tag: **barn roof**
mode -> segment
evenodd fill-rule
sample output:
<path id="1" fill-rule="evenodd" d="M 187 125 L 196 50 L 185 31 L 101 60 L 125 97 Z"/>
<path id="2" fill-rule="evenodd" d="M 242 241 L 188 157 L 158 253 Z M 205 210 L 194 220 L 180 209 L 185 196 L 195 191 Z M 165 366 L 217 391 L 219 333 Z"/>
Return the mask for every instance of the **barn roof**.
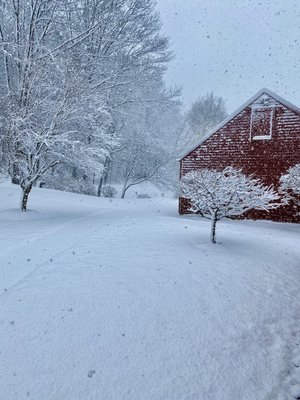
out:
<path id="1" fill-rule="evenodd" d="M 253 102 L 259 97 L 263 94 L 267 94 L 268 95 L 287 107 L 300 114 L 300 109 L 280 96 L 270 90 L 266 88 L 263 88 L 260 90 L 243 104 L 233 113 L 230 115 L 218 125 L 211 131 L 207 134 L 197 143 L 179 159 L 181 160 L 190 154 L 194 150 L 208 139 L 215 133 L 225 125 Z"/>

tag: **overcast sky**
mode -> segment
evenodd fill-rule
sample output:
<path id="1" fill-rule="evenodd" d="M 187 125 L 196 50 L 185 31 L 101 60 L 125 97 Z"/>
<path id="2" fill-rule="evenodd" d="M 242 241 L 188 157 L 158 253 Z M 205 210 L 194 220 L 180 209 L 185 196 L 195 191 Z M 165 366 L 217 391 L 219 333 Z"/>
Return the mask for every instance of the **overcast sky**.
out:
<path id="1" fill-rule="evenodd" d="M 229 112 L 233 111 L 262 87 L 267 87 L 296 105 L 300 106 L 300 0 L 157 0 L 163 24 L 163 31 L 170 39 L 176 56 L 169 68 L 166 78 L 168 83 L 181 85 L 183 89 L 183 100 L 187 106 L 199 96 L 211 91 L 225 98 Z"/>

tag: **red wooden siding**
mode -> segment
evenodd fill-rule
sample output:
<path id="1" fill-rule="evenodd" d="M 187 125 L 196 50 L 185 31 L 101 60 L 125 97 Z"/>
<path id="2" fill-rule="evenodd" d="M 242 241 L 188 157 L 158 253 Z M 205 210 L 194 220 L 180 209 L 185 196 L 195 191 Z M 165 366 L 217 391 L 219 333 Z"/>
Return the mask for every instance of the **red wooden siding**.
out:
<path id="1" fill-rule="evenodd" d="M 228 166 L 241 168 L 245 174 L 253 174 L 260 179 L 267 185 L 278 186 L 280 176 L 290 167 L 300 162 L 300 112 L 268 96 L 268 102 L 273 107 L 272 130 L 271 139 L 254 140 L 251 136 L 251 110 L 255 103 L 251 103 L 219 129 L 211 136 L 182 159 L 180 163 L 180 177 L 192 170 L 207 168 L 220 170 Z M 300 222 L 300 217 L 296 214 L 300 211 L 289 205 L 269 212 L 251 211 L 246 217 L 257 219 L 270 219 L 275 221 L 292 222 Z M 179 210 L 180 214 L 188 213 L 189 203 L 186 199 L 179 198 Z"/>

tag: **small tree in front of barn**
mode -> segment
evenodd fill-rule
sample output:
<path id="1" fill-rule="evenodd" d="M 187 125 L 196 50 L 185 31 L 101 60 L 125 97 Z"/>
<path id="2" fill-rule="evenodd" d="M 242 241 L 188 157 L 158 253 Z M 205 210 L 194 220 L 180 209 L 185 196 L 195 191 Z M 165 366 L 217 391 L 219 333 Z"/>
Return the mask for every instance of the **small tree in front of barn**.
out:
<path id="1" fill-rule="evenodd" d="M 285 196 L 287 201 L 293 201 L 296 205 L 300 206 L 300 164 L 296 164 L 296 165 L 290 168 L 289 169 L 286 174 L 282 175 L 280 179 L 280 190 Z"/>
<path id="2" fill-rule="evenodd" d="M 180 190 L 181 196 L 189 200 L 191 204 L 190 212 L 191 211 L 211 220 L 211 242 L 216 244 L 216 227 L 217 221 L 227 217 L 236 217 L 252 209 L 261 210 L 268 210 L 277 208 L 281 205 L 278 201 L 280 198 L 273 188 L 264 186 L 260 181 L 252 176 L 247 176 L 243 174 L 241 170 L 235 169 L 231 167 L 227 167 L 221 171 L 211 170 L 208 169 L 191 171 L 182 177 Z"/>

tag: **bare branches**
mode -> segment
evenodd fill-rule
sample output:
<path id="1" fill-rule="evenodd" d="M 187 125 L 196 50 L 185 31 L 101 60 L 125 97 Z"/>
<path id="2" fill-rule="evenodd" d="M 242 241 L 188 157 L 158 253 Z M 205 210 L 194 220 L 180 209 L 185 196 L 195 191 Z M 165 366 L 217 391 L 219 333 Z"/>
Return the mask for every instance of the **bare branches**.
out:
<path id="1" fill-rule="evenodd" d="M 187 136 L 188 138 L 188 142 L 185 147 L 189 147 L 200 141 L 200 138 L 204 136 L 216 126 L 223 120 L 227 117 L 226 107 L 224 100 L 220 97 L 215 96 L 212 92 L 198 98 L 192 105 L 188 111 L 186 116 L 189 127 L 190 128 Z"/>

